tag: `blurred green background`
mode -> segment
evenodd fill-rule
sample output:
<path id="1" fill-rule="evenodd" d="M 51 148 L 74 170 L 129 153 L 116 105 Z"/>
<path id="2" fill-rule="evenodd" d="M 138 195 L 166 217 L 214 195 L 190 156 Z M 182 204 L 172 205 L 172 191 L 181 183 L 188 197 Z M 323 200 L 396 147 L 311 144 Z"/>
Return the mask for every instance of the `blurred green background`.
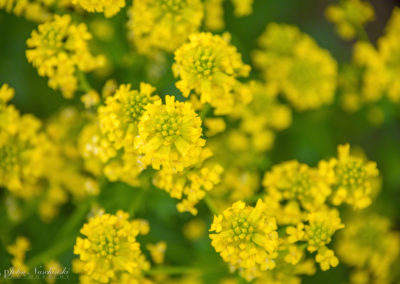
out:
<path id="1" fill-rule="evenodd" d="M 366 118 L 366 109 L 351 115 L 341 110 L 337 101 L 332 105 L 315 111 L 294 114 L 292 127 L 278 134 L 274 149 L 269 153 L 272 164 L 291 159 L 314 165 L 321 159 L 336 155 L 336 145 L 348 142 L 353 146 L 360 146 L 370 159 L 377 162 L 383 181 L 382 191 L 370 209 L 391 218 L 396 230 L 400 228 L 400 107 L 383 100 L 379 105 L 384 111 L 384 122 L 378 126 L 371 125 Z M 135 216 L 149 220 L 151 228 L 150 234 L 138 239 L 143 244 L 164 240 L 168 243 L 166 261 L 168 265 L 182 265 L 212 268 L 216 270 L 205 273 L 206 283 L 214 283 L 221 273 L 227 272 L 227 267 L 213 249 L 207 236 L 196 242 L 187 241 L 182 234 L 182 225 L 192 218 L 189 214 L 177 213 L 174 201 L 163 191 L 156 189 L 146 190 L 141 188 L 135 189 L 121 183 L 110 183 L 103 180 L 101 196 L 97 199 L 107 212 L 114 212 L 119 209 L 135 212 Z M 250 17 L 234 18 L 231 5 L 228 1 L 225 6 L 226 31 L 232 34 L 233 42 L 242 54 L 246 63 L 251 63 L 251 53 L 257 46 L 257 39 L 269 22 L 282 22 L 296 25 L 304 32 L 309 34 L 324 48 L 328 49 L 341 64 L 351 59 L 352 43 L 345 42 L 336 35 L 332 25 L 324 19 L 324 8 L 335 1 L 307 0 L 255 0 L 253 13 Z M 59 93 L 48 88 L 46 78 L 41 78 L 25 58 L 26 41 L 36 24 L 0 11 L 0 84 L 7 83 L 17 90 L 13 102 L 22 113 L 31 113 L 45 120 L 62 107 L 68 105 L 81 105 L 79 98 L 65 101 Z M 43 224 L 35 214 L 31 214 L 20 224 L 14 226 L 6 219 L 4 206 L 0 205 L 0 233 L 2 244 L 0 250 L 0 271 L 10 266 L 10 258 L 3 247 L 12 242 L 17 235 L 25 235 L 31 240 L 32 250 L 28 252 L 27 259 L 33 259 L 51 247 L 63 251 L 58 261 L 69 266 L 73 258 L 72 247 L 88 206 L 84 204 L 66 204 L 59 217 L 50 224 Z M 119 83 L 131 83 L 135 89 L 141 80 L 155 84 L 160 95 L 173 94 L 179 97 L 170 68 L 173 57 L 169 56 L 160 80 L 150 80 L 147 72 L 153 63 L 135 54 L 127 40 L 125 25 L 127 18 L 126 9 L 110 20 L 114 29 L 114 36 L 107 41 L 94 38 L 93 51 L 106 54 L 114 67 L 106 77 L 90 74 L 88 79 L 99 91 L 107 78 L 116 78 Z M 376 0 L 372 2 L 376 12 L 376 20 L 366 27 L 370 37 L 374 42 L 381 34 L 394 6 L 396 1 Z M 341 283 L 346 281 L 346 269 L 342 264 L 338 267 L 305 279 L 303 283 Z M 199 206 L 199 214 L 209 225 L 212 217 L 202 202 Z M 101 19 L 101 15 L 84 15 L 85 22 Z M 257 70 L 253 70 L 252 77 L 258 78 Z M 78 278 L 74 277 L 67 282 L 76 283 Z M 5 191 L 0 189 L 0 196 L 4 197 Z"/>

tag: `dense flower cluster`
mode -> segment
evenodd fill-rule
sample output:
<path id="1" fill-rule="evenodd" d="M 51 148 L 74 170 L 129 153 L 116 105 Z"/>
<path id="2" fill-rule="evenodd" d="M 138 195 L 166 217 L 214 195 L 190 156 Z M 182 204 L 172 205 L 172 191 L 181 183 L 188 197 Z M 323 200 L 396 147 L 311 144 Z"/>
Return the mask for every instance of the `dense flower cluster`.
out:
<path id="1" fill-rule="evenodd" d="M 103 0 L 99 1 L 85 0 L 72 0 L 72 4 L 78 5 L 84 9 L 89 12 L 103 12 L 106 17 L 111 17 L 115 15 L 115 14 L 119 12 L 119 10 L 125 6 L 125 0 Z"/>
<path id="2" fill-rule="evenodd" d="M 369 103 L 368 120 L 378 126 L 388 113 L 393 119 L 384 135 L 397 133 L 397 104 L 400 100 L 400 8 L 395 8 L 382 36 L 374 43 L 363 28 L 376 17 L 373 8 L 366 0 L 341 0 L 327 8 L 326 15 L 343 39 L 355 39 L 352 62 L 338 65 L 334 58 L 311 37 L 292 24 L 269 23 L 258 41 L 258 50 L 250 51 L 228 16 L 227 25 L 234 36 L 234 47 L 229 33 L 225 32 L 225 6 L 234 17 L 250 16 L 255 0 L 140 0 L 129 2 L 122 0 L 0 0 L 0 9 L 39 23 L 27 41 L 26 58 L 48 82 L 48 86 L 70 100 L 68 106 L 58 107 L 56 99 L 48 104 L 57 108 L 53 113 L 41 112 L 37 117 L 24 112 L 30 110 L 17 97 L 16 104 L 21 106 L 21 113 L 12 103 L 15 91 L 6 84 L 0 86 L 0 168 L 1 224 L 7 229 L 1 239 L 9 255 L 5 259 L 13 269 L 25 273 L 37 265 L 61 273 L 63 254 L 75 253 L 72 269 L 80 283 L 142 284 L 165 283 L 201 284 L 207 282 L 226 284 L 240 283 L 245 280 L 253 283 L 300 284 L 303 276 L 345 265 L 352 269 L 340 269 L 341 273 L 349 273 L 349 283 L 395 283 L 397 275 L 392 272 L 399 265 L 400 235 L 388 219 L 365 210 L 377 210 L 388 201 L 383 198 L 371 206 L 381 188 L 380 174 L 395 184 L 396 180 L 397 151 L 392 158 L 369 152 L 382 165 L 368 160 L 362 151 L 350 151 L 350 144 L 338 145 L 336 157 L 324 158 L 342 138 L 349 134 L 347 130 L 334 135 L 327 128 L 341 126 L 354 118 L 359 135 L 348 140 L 368 147 L 364 134 L 380 137 L 376 132 L 364 133 L 362 117 L 336 117 L 342 114 L 334 101 L 337 92 L 343 108 L 353 112 Z M 16 235 L 23 226 L 33 244 L 39 237 L 28 228 L 48 226 L 50 234 L 58 228 L 53 220 L 65 223 L 45 252 L 36 255 L 36 243 L 30 259 L 30 240 Z M 245 63 L 250 54 L 257 71 Z M 386 208 L 388 216 L 395 213 L 393 206 Z M 210 269 L 206 266 L 219 260 L 220 264 Z M 227 262 L 231 275 L 221 268 Z M 91 49 L 108 56 L 94 56 Z M 117 32 L 117 28 L 127 27 L 128 32 Z M 90 77 L 84 73 L 95 71 Z"/>
<path id="3" fill-rule="evenodd" d="M 49 77 L 49 86 L 54 89 L 60 89 L 63 95 L 67 98 L 71 98 L 74 94 L 78 87 L 78 80 L 76 76 L 76 72 L 88 72 L 100 67 L 104 64 L 104 58 L 101 56 L 95 57 L 89 52 L 88 42 L 91 38 L 91 34 L 87 30 L 86 25 L 82 23 L 78 25 L 73 24 L 69 15 L 60 16 L 56 15 L 53 19 L 42 24 L 32 34 L 27 43 L 29 49 L 26 52 L 27 59 L 37 69 L 40 76 Z"/>
<path id="4" fill-rule="evenodd" d="M 172 52 L 184 42 L 190 34 L 196 32 L 200 26 L 203 18 L 203 3 L 199 0 L 144 0 L 140 1 L 134 1 L 132 6 L 129 10 L 129 15 L 130 19 L 128 23 L 129 37 L 133 42 L 139 53 L 150 54 L 156 50 L 163 50 Z"/>
<path id="5" fill-rule="evenodd" d="M 140 227 L 137 221 L 128 221 L 129 216 L 126 212 L 119 211 L 115 215 L 105 214 L 93 217 L 81 230 L 81 234 L 85 236 L 84 238 L 78 237 L 74 249 L 74 253 L 79 255 L 81 274 L 88 277 L 93 280 L 102 283 L 116 283 L 125 277 L 129 277 L 133 283 L 142 283 L 143 271 L 149 268 L 149 264 L 146 260 L 140 249 L 140 245 L 135 238 L 140 234 L 146 233 L 149 229 L 148 227 L 144 229 Z"/>
<path id="6" fill-rule="evenodd" d="M 268 25 L 263 35 L 260 37 L 259 42 L 261 49 L 254 53 L 254 61 L 257 67 L 261 69 L 264 79 L 270 84 L 274 85 L 296 109 L 301 110 L 315 109 L 323 105 L 331 103 L 335 94 L 337 71 L 337 63 L 331 56 L 327 50 L 321 49 L 312 38 L 305 34 L 301 33 L 297 27 L 289 25 L 272 23 Z"/>
<path id="7" fill-rule="evenodd" d="M 336 24 L 336 28 L 339 35 L 343 38 L 349 40 L 354 38 L 358 34 L 363 31 L 363 26 L 367 23 L 374 20 L 374 11 L 372 5 L 368 2 L 363 1 L 359 0 L 341 0 L 339 4 L 329 6 L 326 10 L 326 15 L 328 19 L 332 22 Z"/>
<path id="8" fill-rule="evenodd" d="M 400 252 L 400 234 L 391 230 L 391 225 L 388 219 L 377 215 L 365 214 L 365 213 L 356 216 L 349 220 L 347 229 L 341 232 L 337 250 L 339 255 L 344 262 L 354 267 L 351 277 L 351 283 L 360 283 L 364 282 L 375 283 L 392 283 L 390 271 L 394 268 L 394 263 Z"/>
<path id="9" fill-rule="evenodd" d="M 233 106 L 239 97 L 237 93 L 236 89 L 240 83 L 237 79 L 239 77 L 246 77 L 249 75 L 250 67 L 242 62 L 241 56 L 236 49 L 236 48 L 229 44 L 229 38 L 227 35 L 223 37 L 209 33 L 201 33 L 191 35 L 189 41 L 176 50 L 175 55 L 175 62 L 173 66 L 173 70 L 176 77 L 180 79 L 176 84 L 186 98 L 193 92 L 200 97 L 201 104 L 208 103 L 214 107 L 217 114 L 225 114 L 233 111 Z"/>
<path id="10" fill-rule="evenodd" d="M 210 233 L 212 244 L 216 250 L 226 262 L 228 262 L 233 270 L 239 269 L 241 275 L 249 281 L 258 276 L 264 271 L 274 268 L 276 264 L 274 260 L 277 256 L 277 250 L 279 242 L 276 222 L 274 218 L 268 217 L 265 213 L 266 204 L 259 200 L 254 208 L 240 201 L 235 203 L 221 214 L 215 216 L 210 231 L 216 233 Z"/>

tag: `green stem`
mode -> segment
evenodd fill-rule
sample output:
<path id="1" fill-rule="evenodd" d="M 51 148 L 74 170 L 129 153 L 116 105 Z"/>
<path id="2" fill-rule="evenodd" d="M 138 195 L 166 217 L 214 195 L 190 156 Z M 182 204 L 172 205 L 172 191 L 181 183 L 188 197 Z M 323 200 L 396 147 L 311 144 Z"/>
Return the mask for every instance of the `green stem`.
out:
<path id="1" fill-rule="evenodd" d="M 141 188 L 139 193 L 137 194 L 136 199 L 132 201 L 130 208 L 129 206 L 128 212 L 131 217 L 134 216 L 135 212 L 139 207 L 140 205 L 143 201 L 146 194 L 147 190 L 143 188 Z"/>
<path id="2" fill-rule="evenodd" d="M 217 208 L 211 198 L 207 195 L 206 195 L 204 199 L 205 202 L 210 211 L 215 215 L 218 215 L 219 214 Z"/>
<path id="3" fill-rule="evenodd" d="M 361 24 L 360 26 L 356 27 L 359 39 L 363 41 L 370 42 L 370 40 L 368 34 L 365 29 Z"/>
<path id="4" fill-rule="evenodd" d="M 90 84 L 88 80 L 87 79 L 86 74 L 82 71 L 78 69 L 77 68 L 76 75 L 79 81 L 80 86 L 79 87 L 81 91 L 86 93 L 92 90 L 93 89 Z"/>
<path id="5" fill-rule="evenodd" d="M 91 204 L 90 200 L 86 200 L 85 202 L 78 207 L 73 215 L 69 219 L 62 229 L 57 235 L 54 239 L 55 240 L 53 244 L 49 249 L 30 259 L 27 263 L 28 267 L 34 267 L 52 259 L 63 253 L 69 249 L 72 248 L 75 242 L 75 238 L 71 239 L 68 238 L 63 241 L 63 237 L 71 235 L 74 231 L 78 229 L 77 227 L 81 225 L 82 220 L 84 219 L 86 215 L 89 210 Z"/>
<path id="6" fill-rule="evenodd" d="M 211 109 L 211 105 L 209 104 L 205 104 L 202 110 L 199 115 L 202 121 L 203 120 L 207 117 L 207 116 Z"/>

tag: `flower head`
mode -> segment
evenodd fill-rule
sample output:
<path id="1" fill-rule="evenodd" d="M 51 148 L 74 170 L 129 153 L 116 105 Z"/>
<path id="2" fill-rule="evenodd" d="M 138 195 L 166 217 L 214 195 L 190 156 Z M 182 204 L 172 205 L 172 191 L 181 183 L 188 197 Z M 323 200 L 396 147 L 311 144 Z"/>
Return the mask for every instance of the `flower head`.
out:
<path id="1" fill-rule="evenodd" d="M 125 0 L 95 0 L 97 1 L 89 0 L 72 0 L 72 4 L 78 5 L 84 9 L 89 12 L 102 12 L 104 13 L 106 17 L 111 17 L 120 11 L 120 9 L 124 7 L 125 5 Z"/>
<path id="2" fill-rule="evenodd" d="M 146 110 L 140 119 L 138 127 L 138 135 L 135 140 L 135 144 L 139 152 L 144 154 L 143 161 L 147 164 L 151 164 L 156 170 L 161 167 L 182 172 L 183 168 L 196 163 L 201 153 L 201 150 L 206 141 L 200 138 L 202 134 L 201 120 L 193 110 L 189 102 L 176 102 L 174 96 L 166 96 L 166 103 L 164 104 L 159 100 L 147 106 Z"/>
<path id="3" fill-rule="evenodd" d="M 180 79 L 177 83 L 177 87 L 181 90 L 184 96 L 188 97 L 192 91 L 199 96 L 202 103 L 209 103 L 216 108 L 215 112 L 221 114 L 231 112 L 234 104 L 238 97 L 235 93 L 235 87 L 240 84 L 237 79 L 239 77 L 246 77 L 249 75 L 250 67 L 242 62 L 241 56 L 238 52 L 235 47 L 229 44 L 229 39 L 209 33 L 200 33 L 191 35 L 189 41 L 176 50 L 175 55 L 175 62 L 173 66 L 173 70 L 176 77 Z"/>
<path id="4" fill-rule="evenodd" d="M 128 273 L 133 280 L 142 277 L 142 271 L 149 268 L 149 264 L 146 260 L 140 249 L 140 245 L 136 240 L 136 236 L 140 234 L 140 228 L 136 222 L 128 220 L 129 214 L 120 211 L 115 215 L 106 214 L 94 217 L 87 222 L 80 231 L 84 238 L 78 237 L 74 249 L 74 253 L 78 255 L 82 263 L 82 274 L 86 275 L 92 280 L 107 284 L 111 281 L 116 281 L 121 274 Z"/>
<path id="5" fill-rule="evenodd" d="M 100 56 L 95 58 L 89 51 L 88 42 L 91 38 L 91 34 L 88 32 L 85 24 L 75 25 L 71 23 L 71 17 L 68 15 L 60 16 L 56 15 L 52 20 L 39 25 L 38 30 L 33 31 L 30 38 L 26 41 L 29 49 L 26 52 L 27 59 L 37 69 L 40 76 L 49 77 L 49 86 L 54 89 L 60 89 L 63 95 L 67 98 L 71 98 L 79 85 L 75 74 L 78 70 L 87 72 L 104 65 L 104 58 Z"/>
<path id="6" fill-rule="evenodd" d="M 199 0 L 143 0 L 141 1 L 134 1 L 132 6 L 129 10 L 129 15 L 130 19 L 128 23 L 129 35 L 139 52 L 147 54 L 155 50 L 159 49 L 172 52 L 178 47 L 187 39 L 189 35 L 197 31 L 201 23 L 203 16 L 203 3 Z"/>
<path id="7" fill-rule="evenodd" d="M 267 217 L 265 214 L 265 205 L 260 199 L 255 207 L 248 206 L 243 202 L 239 201 L 235 203 L 229 208 L 225 210 L 222 214 L 215 216 L 210 230 L 216 233 L 210 233 L 210 237 L 212 241 L 212 245 L 225 261 L 229 263 L 234 270 L 239 269 L 241 275 L 249 281 L 258 276 L 264 271 L 275 268 L 275 264 L 274 260 L 277 256 L 278 240 L 277 226 L 274 218 Z"/>
<path id="8" fill-rule="evenodd" d="M 326 15 L 328 19 L 336 25 L 336 29 L 339 35 L 343 38 L 349 40 L 355 37 L 359 29 L 365 24 L 370 21 L 374 20 L 374 11 L 372 6 L 369 2 L 365 2 L 360 0 L 341 0 L 338 5 L 333 5 L 329 6 L 326 10 Z"/>

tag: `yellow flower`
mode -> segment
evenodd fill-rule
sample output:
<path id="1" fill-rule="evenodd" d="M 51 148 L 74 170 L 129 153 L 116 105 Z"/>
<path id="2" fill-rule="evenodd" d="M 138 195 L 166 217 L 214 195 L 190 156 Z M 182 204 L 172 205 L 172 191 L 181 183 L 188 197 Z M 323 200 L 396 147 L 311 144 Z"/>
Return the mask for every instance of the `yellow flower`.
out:
<path id="1" fill-rule="evenodd" d="M 51 14 L 49 8 L 50 5 L 55 4 L 53 0 L 46 1 L 26 0 L 0 0 L 0 9 L 3 9 L 9 13 L 13 13 L 17 16 L 21 16 L 25 18 L 30 21 L 37 22 L 43 22 L 51 18 Z"/>
<path id="2" fill-rule="evenodd" d="M 351 205 L 356 209 L 361 209 L 370 205 L 372 195 L 376 193 L 378 184 L 377 179 L 379 173 L 375 162 L 366 161 L 362 158 L 350 155 L 350 145 L 348 144 L 338 146 L 338 159 L 333 159 L 329 162 L 333 169 L 335 177 L 335 181 L 332 188 L 334 189 L 332 201 L 334 205 L 341 205 L 343 202 Z"/>
<path id="3" fill-rule="evenodd" d="M 318 254 L 316 256 L 316 262 L 320 264 L 321 270 L 325 271 L 330 269 L 330 267 L 335 267 L 339 264 L 339 260 L 338 259 L 335 255 L 333 251 L 333 250 L 328 249 L 325 247 L 323 247 L 318 250 Z"/>
<path id="4" fill-rule="evenodd" d="M 206 28 L 211 31 L 217 31 L 221 30 L 225 27 L 224 16 L 224 8 L 223 6 L 224 0 L 205 0 L 204 3 L 204 9 L 205 11 L 204 20 Z"/>
<path id="5" fill-rule="evenodd" d="M 373 7 L 369 2 L 365 2 L 360 0 L 341 0 L 338 5 L 330 5 L 326 10 L 326 16 L 328 20 L 332 22 L 336 25 L 336 29 L 339 35 L 343 38 L 347 40 L 352 40 L 367 22 L 373 21 L 375 17 Z"/>
<path id="6" fill-rule="evenodd" d="M 0 186 L 4 187 L 17 196 L 29 199 L 39 193 L 41 189 L 38 182 L 44 176 L 46 158 L 47 158 L 52 147 L 47 136 L 41 130 L 41 122 L 35 117 L 28 114 L 22 115 L 17 111 L 13 105 L 7 105 L 6 102 L 12 98 L 14 90 L 3 84 L 0 90 Z"/>
<path id="7" fill-rule="evenodd" d="M 81 261 L 81 273 L 85 275 L 90 279 L 102 283 L 110 283 L 113 281 L 117 281 L 120 274 L 127 273 L 133 280 L 142 278 L 142 271 L 149 269 L 149 264 L 146 260 L 140 249 L 140 245 L 136 240 L 136 236 L 140 234 L 140 229 L 137 223 L 128 220 L 129 215 L 119 210 L 116 215 L 107 214 L 96 216 L 89 220 L 80 231 L 84 238 L 78 237 L 74 249 L 74 253 L 78 255 Z"/>
<path id="8" fill-rule="evenodd" d="M 299 247 L 295 245 L 291 245 L 290 247 L 289 245 L 288 251 L 284 258 L 285 262 L 295 265 L 300 261 L 303 256 L 303 250 L 299 248 Z"/>
<path id="9" fill-rule="evenodd" d="M 374 214 L 360 214 L 355 216 L 346 222 L 346 229 L 339 234 L 337 245 L 337 249 L 338 255 L 343 262 L 350 266 L 354 267 L 358 270 L 362 270 L 369 273 L 369 277 L 372 283 L 394 283 L 391 277 L 393 269 L 396 269 L 396 264 L 400 251 L 400 232 L 391 230 L 390 219 Z"/>
<path id="10" fill-rule="evenodd" d="M 264 212 L 266 206 L 260 199 L 255 207 L 248 206 L 243 202 L 239 201 L 235 203 L 221 214 L 215 216 L 210 230 L 216 233 L 210 233 L 210 237 L 212 241 L 212 245 L 225 261 L 228 262 L 233 270 L 238 269 L 241 276 L 245 278 L 249 281 L 260 276 L 261 272 L 274 268 L 275 264 L 274 260 L 277 256 L 278 240 L 277 226 L 274 218 L 267 217 Z"/>
<path id="11" fill-rule="evenodd" d="M 89 12 L 102 12 L 107 17 L 111 17 L 113 16 L 120 11 L 120 9 L 124 7 L 125 5 L 125 0 L 98 0 L 94 1 L 90 0 L 72 0 L 73 5 L 78 5 L 84 9 Z"/>
<path id="12" fill-rule="evenodd" d="M 161 165 L 165 169 L 169 169 L 177 171 L 181 171 L 186 167 L 195 164 L 200 156 L 205 140 L 200 138 L 202 134 L 201 120 L 191 107 L 190 103 L 175 101 L 175 97 L 171 96 L 165 96 L 166 103 L 164 104 L 159 100 L 147 106 L 146 110 L 140 119 L 138 127 L 138 135 L 135 140 L 135 144 L 139 152 L 144 154 L 143 160 L 145 164 L 151 164 L 154 169 L 160 169 Z"/>
<path id="13" fill-rule="evenodd" d="M 203 16 L 203 3 L 199 0 L 143 0 L 139 1 L 134 1 L 132 6 L 129 10 L 129 20 L 128 24 L 129 36 L 140 53 L 150 54 L 155 50 L 164 50 L 172 53 L 178 47 L 187 39 L 189 35 L 197 31 L 200 26 Z"/>
<path id="14" fill-rule="evenodd" d="M 303 208 L 309 211 L 316 209 L 323 205 L 326 199 L 331 194 L 330 184 L 324 176 L 320 175 L 318 170 L 293 160 L 274 166 L 271 171 L 266 173 L 263 182 L 263 184 L 266 189 L 267 194 L 273 196 L 279 200 L 297 200 L 301 204 Z"/>
<path id="15" fill-rule="evenodd" d="M 171 169 L 165 169 L 156 173 L 153 180 L 154 185 L 168 192 L 172 198 L 176 198 L 182 201 L 176 205 L 179 212 L 189 212 L 195 216 L 197 213 L 197 209 L 193 207 L 202 199 L 205 197 L 206 193 L 214 189 L 215 186 L 220 183 L 220 179 L 223 169 L 219 164 L 214 163 L 204 164 L 204 161 L 210 157 L 212 153 L 207 148 L 202 151 L 199 162 L 192 167 L 188 167 L 184 171 L 176 173 L 169 170 Z"/>
<path id="16" fill-rule="evenodd" d="M 7 246 L 7 252 L 13 256 L 11 262 L 13 266 L 14 270 L 18 272 L 19 273 L 13 276 L 18 277 L 25 275 L 23 274 L 28 272 L 28 268 L 25 264 L 25 260 L 26 252 L 31 249 L 30 248 L 31 246 L 29 240 L 25 237 L 20 236 L 16 238 L 15 244 Z"/>
<path id="17" fill-rule="evenodd" d="M 135 90 L 131 90 L 131 85 L 121 85 L 112 96 L 108 96 L 104 106 L 99 107 L 98 112 L 99 123 L 101 131 L 105 137 L 109 140 L 116 149 L 124 148 L 128 151 L 133 151 L 134 149 L 133 141 L 138 132 L 138 124 L 140 119 L 145 111 L 147 105 L 159 99 L 159 96 L 153 95 L 155 88 L 150 85 L 145 83 L 141 83 L 139 91 Z"/>
<path id="18" fill-rule="evenodd" d="M 246 16 L 250 15 L 253 11 L 252 7 L 253 3 L 253 0 L 231 0 L 231 1 L 234 6 L 234 12 L 235 16 L 240 17 Z"/>
<path id="19" fill-rule="evenodd" d="M 146 247 L 150 252 L 151 257 L 155 264 L 161 264 L 164 262 L 165 252 L 167 248 L 167 243 L 162 241 L 155 244 L 148 244 Z"/>
<path id="20" fill-rule="evenodd" d="M 294 243 L 298 241 L 300 241 L 304 239 L 305 232 L 304 231 L 304 224 L 300 222 L 301 223 L 298 223 L 296 227 L 291 227 L 291 226 L 286 228 L 286 232 L 288 235 L 288 242 L 290 243 Z"/>
<path id="21" fill-rule="evenodd" d="M 242 62 L 241 56 L 238 52 L 235 47 L 229 44 L 229 38 L 225 36 L 223 37 L 209 33 L 198 33 L 190 36 L 189 41 L 176 50 L 175 55 L 175 62 L 172 68 L 175 76 L 180 78 L 176 85 L 182 92 L 186 98 L 193 92 L 200 97 L 201 104 L 210 103 L 215 109 L 215 114 L 225 114 L 231 112 L 233 107 L 239 96 L 235 91 L 240 84 L 237 77 L 246 77 L 249 75 L 250 67 Z"/>
<path id="22" fill-rule="evenodd" d="M 205 235 L 206 231 L 206 225 L 204 221 L 200 218 L 194 218 L 184 225 L 183 229 L 183 233 L 186 238 L 193 241 L 199 239 Z"/>
<path id="23" fill-rule="evenodd" d="M 307 251 L 313 252 L 330 243 L 332 235 L 338 230 L 344 228 L 344 227 L 339 216 L 339 212 L 335 209 L 324 208 L 324 209 L 310 213 L 308 215 L 307 219 L 309 224 L 305 226 L 305 238 L 308 243 Z"/>
<path id="24" fill-rule="evenodd" d="M 218 134 L 222 132 L 226 129 L 226 124 L 224 119 L 222 118 L 207 118 L 204 122 L 204 124 L 208 130 L 206 133 L 207 136 L 213 136 Z"/>
<path id="25" fill-rule="evenodd" d="M 267 26 L 266 30 L 259 40 L 261 50 L 254 52 L 254 59 L 255 63 L 261 70 L 264 78 L 268 83 L 273 85 L 292 103 L 294 107 L 300 111 L 317 108 L 321 106 L 332 102 L 336 88 L 337 64 L 327 50 L 320 48 L 314 40 L 307 35 L 300 32 L 297 27 L 272 23 Z"/>
<path id="26" fill-rule="evenodd" d="M 75 25 L 71 23 L 71 17 L 68 15 L 60 16 L 56 15 L 52 20 L 40 25 L 37 30 L 33 31 L 30 38 L 27 41 L 28 50 L 26 52 L 27 59 L 37 69 L 40 76 L 49 77 L 49 86 L 54 89 L 60 89 L 64 97 L 68 98 L 72 98 L 78 86 L 78 81 L 74 73 L 81 71 L 88 72 L 104 65 L 104 58 L 100 56 L 95 57 L 89 52 L 88 42 L 91 38 L 91 34 L 88 32 L 85 24 Z"/>

